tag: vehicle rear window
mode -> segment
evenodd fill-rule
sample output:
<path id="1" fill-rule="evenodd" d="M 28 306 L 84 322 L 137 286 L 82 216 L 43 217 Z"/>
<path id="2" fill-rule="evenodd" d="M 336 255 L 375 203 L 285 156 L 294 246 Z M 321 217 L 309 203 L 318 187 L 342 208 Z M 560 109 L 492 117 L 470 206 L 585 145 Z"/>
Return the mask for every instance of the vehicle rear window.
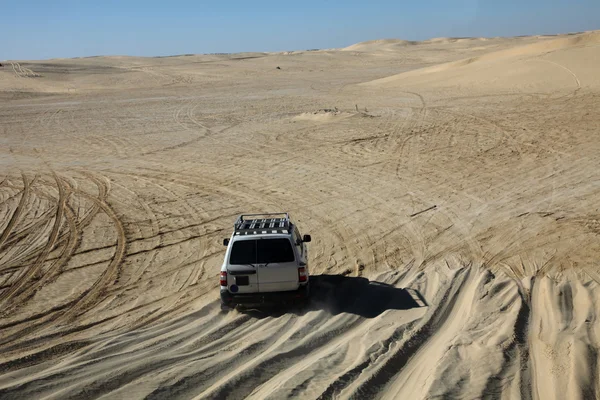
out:
<path id="1" fill-rule="evenodd" d="M 230 259 L 230 264 L 252 264 L 256 263 L 256 240 L 242 240 L 234 242 L 231 252 Z"/>
<path id="2" fill-rule="evenodd" d="M 267 263 L 275 263 L 294 262 L 294 255 L 292 247 L 289 240 L 284 238 L 275 238 L 273 239 L 265 239 L 257 241 L 258 255 L 258 263 L 262 264 Z"/>
<path id="3" fill-rule="evenodd" d="M 232 248 L 230 258 L 230 264 L 236 265 L 245 264 L 255 264 L 278 263 L 292 262 L 295 260 L 293 250 L 289 240 L 284 238 L 275 238 L 271 239 L 249 240 L 242 240 L 234 242 Z"/>

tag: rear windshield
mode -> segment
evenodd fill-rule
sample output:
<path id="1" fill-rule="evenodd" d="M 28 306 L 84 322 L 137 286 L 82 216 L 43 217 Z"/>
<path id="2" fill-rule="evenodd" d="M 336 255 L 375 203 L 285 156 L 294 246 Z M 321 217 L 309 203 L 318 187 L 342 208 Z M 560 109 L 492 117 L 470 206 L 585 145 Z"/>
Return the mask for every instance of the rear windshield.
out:
<path id="1" fill-rule="evenodd" d="M 278 263 L 292 262 L 295 260 L 293 250 L 290 241 L 284 238 L 275 238 L 271 239 L 247 240 L 242 240 L 234 242 L 231 252 L 230 259 L 230 264 L 255 264 Z"/>

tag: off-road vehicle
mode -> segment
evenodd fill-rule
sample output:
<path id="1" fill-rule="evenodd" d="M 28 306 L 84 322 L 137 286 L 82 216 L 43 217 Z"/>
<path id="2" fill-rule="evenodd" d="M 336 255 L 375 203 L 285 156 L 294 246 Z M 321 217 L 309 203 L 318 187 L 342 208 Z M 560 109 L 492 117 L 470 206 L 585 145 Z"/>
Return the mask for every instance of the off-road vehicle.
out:
<path id="1" fill-rule="evenodd" d="M 311 241 L 310 235 L 301 236 L 297 227 L 291 221 L 288 213 L 271 213 L 269 214 L 250 214 L 240 215 L 234 225 L 234 231 L 229 239 L 224 239 L 223 243 L 227 248 L 220 274 L 220 293 L 222 310 L 239 306 L 245 307 L 297 303 L 307 303 L 309 294 L 309 278 L 308 257 L 306 243 Z"/>

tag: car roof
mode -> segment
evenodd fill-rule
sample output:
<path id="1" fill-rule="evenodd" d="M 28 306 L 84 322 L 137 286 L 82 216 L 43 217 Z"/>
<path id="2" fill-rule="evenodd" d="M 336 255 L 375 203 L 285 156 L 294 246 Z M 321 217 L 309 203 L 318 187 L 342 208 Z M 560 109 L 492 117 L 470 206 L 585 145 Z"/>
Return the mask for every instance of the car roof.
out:
<path id="1" fill-rule="evenodd" d="M 283 235 L 287 237 L 291 236 L 295 229 L 294 225 L 291 221 L 288 213 L 272 213 L 268 214 L 244 214 L 240 215 L 234 225 L 234 237 L 246 236 L 263 237 L 271 237 L 274 235 Z"/>
<path id="2" fill-rule="evenodd" d="M 259 233 L 261 234 L 234 234 L 232 239 L 233 241 L 248 240 L 265 239 L 269 239 L 282 238 L 291 239 L 292 233 L 269 233 L 265 234 Z"/>

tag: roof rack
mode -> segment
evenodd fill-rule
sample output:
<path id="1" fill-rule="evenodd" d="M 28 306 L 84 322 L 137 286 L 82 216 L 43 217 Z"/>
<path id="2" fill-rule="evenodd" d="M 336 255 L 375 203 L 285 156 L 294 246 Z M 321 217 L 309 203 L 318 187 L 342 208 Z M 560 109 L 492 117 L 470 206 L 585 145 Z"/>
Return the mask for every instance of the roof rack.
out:
<path id="1" fill-rule="evenodd" d="M 290 233 L 292 225 L 288 213 L 265 213 L 263 214 L 244 214 L 240 215 L 234 225 L 235 234 L 238 235 L 261 234 L 272 233 Z"/>

